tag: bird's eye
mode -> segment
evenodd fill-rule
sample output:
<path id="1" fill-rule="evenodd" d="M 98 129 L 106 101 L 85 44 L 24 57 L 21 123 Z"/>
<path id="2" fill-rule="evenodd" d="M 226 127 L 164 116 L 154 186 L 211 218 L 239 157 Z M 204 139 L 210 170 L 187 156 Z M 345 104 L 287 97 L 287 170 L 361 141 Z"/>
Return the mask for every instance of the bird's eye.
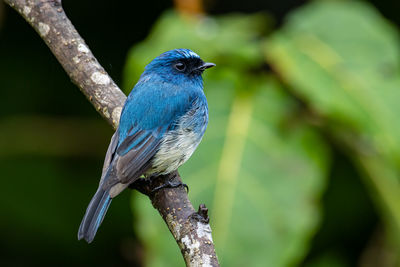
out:
<path id="1" fill-rule="evenodd" d="M 174 66 L 176 70 L 177 69 L 179 71 L 184 71 L 186 69 L 186 65 L 184 63 L 180 62 L 178 64 L 177 62 Z"/>

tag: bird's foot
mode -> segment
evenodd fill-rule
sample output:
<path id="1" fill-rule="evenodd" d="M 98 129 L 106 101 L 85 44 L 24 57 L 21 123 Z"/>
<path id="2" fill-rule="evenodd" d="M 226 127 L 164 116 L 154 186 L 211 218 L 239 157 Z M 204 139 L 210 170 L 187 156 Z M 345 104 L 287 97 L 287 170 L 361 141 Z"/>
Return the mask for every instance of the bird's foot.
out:
<path id="1" fill-rule="evenodd" d="M 189 192 L 189 188 L 186 183 L 185 185 L 180 179 L 176 179 L 177 175 L 180 176 L 177 174 L 168 174 L 167 176 L 163 175 L 165 176 L 152 175 L 145 178 L 140 178 L 138 179 L 130 185 L 129 186 L 130 189 L 135 189 L 144 194 L 149 196 L 164 188 L 176 188 L 180 186 L 186 187 L 185 188 L 187 193 Z M 162 185 L 157 185 L 160 184 Z"/>
<path id="2" fill-rule="evenodd" d="M 164 188 L 175 188 L 181 186 L 185 187 L 185 188 L 188 194 L 189 190 L 189 189 L 188 185 L 179 181 L 180 182 L 173 182 L 168 180 L 163 184 L 154 188 L 153 189 L 151 192 L 154 193 Z"/>

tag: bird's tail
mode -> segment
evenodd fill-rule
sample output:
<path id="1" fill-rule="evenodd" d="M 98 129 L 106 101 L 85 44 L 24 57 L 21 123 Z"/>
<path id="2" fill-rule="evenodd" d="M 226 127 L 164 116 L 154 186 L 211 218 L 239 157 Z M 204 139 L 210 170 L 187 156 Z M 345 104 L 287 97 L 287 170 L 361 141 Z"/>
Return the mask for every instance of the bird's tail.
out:
<path id="1" fill-rule="evenodd" d="M 99 227 L 102 222 L 110 204 L 112 199 L 109 194 L 109 190 L 104 190 L 100 184 L 99 188 L 93 197 L 87 208 L 86 212 L 81 223 L 78 233 L 78 240 L 85 239 L 90 244 L 94 238 Z"/>

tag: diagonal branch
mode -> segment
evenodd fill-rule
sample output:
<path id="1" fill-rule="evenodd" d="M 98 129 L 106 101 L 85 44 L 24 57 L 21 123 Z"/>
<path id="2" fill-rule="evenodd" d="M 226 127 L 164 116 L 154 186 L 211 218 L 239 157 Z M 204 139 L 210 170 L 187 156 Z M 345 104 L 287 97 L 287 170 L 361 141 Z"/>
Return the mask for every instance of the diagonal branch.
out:
<path id="1" fill-rule="evenodd" d="M 126 98 L 124 94 L 112 80 L 99 63 L 67 17 L 61 5 L 61 0 L 52 0 L 48 1 L 38 0 L 5 0 L 5 2 L 19 12 L 25 19 L 37 32 L 45 42 L 56 57 L 74 84 L 76 84 L 103 117 L 116 128 L 118 124 L 121 111 Z"/>
<path id="2" fill-rule="evenodd" d="M 79 88 L 102 116 L 116 129 L 118 125 L 121 112 L 126 97 L 99 63 L 67 17 L 61 5 L 61 0 L 3 0 L 9 5 L 15 9 L 38 33 L 48 46 L 71 79 Z M 204 205 L 200 205 L 198 213 L 194 209 L 183 187 L 161 189 L 152 194 L 153 189 L 168 180 L 175 182 L 181 182 L 178 172 L 170 175 L 155 177 L 151 183 L 137 183 L 133 187 L 148 195 L 153 205 L 160 213 L 179 246 L 187 266 L 219 266 L 211 235 L 211 229 L 208 222 L 207 210 Z"/>

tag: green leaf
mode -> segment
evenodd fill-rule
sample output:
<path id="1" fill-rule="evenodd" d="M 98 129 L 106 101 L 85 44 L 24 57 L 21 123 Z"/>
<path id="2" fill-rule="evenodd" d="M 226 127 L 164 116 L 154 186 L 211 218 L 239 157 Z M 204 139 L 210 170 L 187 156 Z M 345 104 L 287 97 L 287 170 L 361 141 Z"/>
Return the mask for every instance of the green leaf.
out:
<path id="1" fill-rule="evenodd" d="M 346 1 L 316 1 L 293 13 L 281 31 L 275 34 L 266 41 L 265 49 L 267 60 L 297 95 L 307 102 L 311 109 L 323 118 L 323 126 L 348 152 L 365 176 L 366 182 L 370 187 L 373 198 L 378 200 L 390 225 L 395 226 L 400 234 L 400 125 L 398 117 L 400 113 L 400 81 L 399 50 L 400 44 L 397 32 L 375 9 L 364 2 Z"/>
<path id="2" fill-rule="evenodd" d="M 145 65 L 156 55 L 171 48 L 184 47 L 191 48 L 206 60 L 215 62 L 218 66 L 205 72 L 205 91 L 209 104 L 209 125 L 202 142 L 190 160 L 180 168 L 181 175 L 190 188 L 189 196 L 194 206 L 205 203 L 210 210 L 210 220 L 218 257 L 223 266 L 285 266 L 299 262 L 307 251 L 311 236 L 315 231 L 320 219 L 318 201 L 325 184 L 329 152 L 315 131 L 301 123 L 293 123 L 299 105 L 285 93 L 277 81 L 263 72 L 253 70 L 262 65 L 261 48 L 257 40 L 265 20 L 258 16 L 242 16 L 211 18 L 189 22 L 169 12 L 157 24 L 147 40 L 133 48 L 128 59 L 126 77 L 137 77 Z M 165 225 L 146 197 L 134 193 L 132 201 L 135 217 L 134 228 L 146 249 L 147 266 L 184 266 L 179 249 Z M 213 37 L 202 40 L 203 35 L 198 35 L 198 29 L 210 22 L 218 31 Z"/>

